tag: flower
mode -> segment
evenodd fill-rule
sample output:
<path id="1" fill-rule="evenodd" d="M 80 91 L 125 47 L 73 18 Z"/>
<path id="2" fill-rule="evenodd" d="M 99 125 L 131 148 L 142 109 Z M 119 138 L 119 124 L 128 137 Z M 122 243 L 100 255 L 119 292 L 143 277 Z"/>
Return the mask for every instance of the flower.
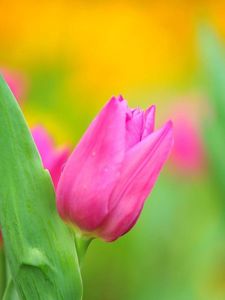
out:
<path id="1" fill-rule="evenodd" d="M 168 122 L 161 129 L 154 132 L 154 124 L 155 106 L 150 107 L 145 112 L 139 109 L 129 109 L 125 100 L 120 96 L 111 99 L 105 106 L 94 120 L 69 158 L 60 177 L 57 189 L 57 207 L 60 215 L 64 220 L 73 224 L 86 234 L 100 237 L 107 241 L 113 241 L 131 229 L 137 221 L 146 199 L 151 191 L 162 168 L 171 150 L 173 142 L 172 129 L 172 123 Z"/>
<path id="2" fill-rule="evenodd" d="M 203 149 L 201 139 L 197 130 L 188 118 L 177 118 L 174 130 L 175 134 L 175 139 L 173 155 L 174 162 L 180 170 L 193 171 L 201 169 L 203 162 Z"/>
<path id="3" fill-rule="evenodd" d="M 185 175 L 198 174 L 204 169 L 206 162 L 204 147 L 200 129 L 201 129 L 200 122 L 206 112 L 204 112 L 205 108 L 201 103 L 190 102 L 191 99 L 182 99 L 182 103 L 176 103 L 173 107 L 173 113 L 171 113 L 173 117 L 174 123 L 174 134 L 175 140 L 173 150 L 171 154 L 171 162 L 173 166 L 173 171 L 177 171 L 181 174 Z"/>
<path id="4" fill-rule="evenodd" d="M 59 148 L 57 149 L 55 148 L 52 140 L 44 128 L 40 126 L 37 126 L 31 130 L 32 135 L 42 160 L 44 168 L 48 169 L 55 187 L 56 188 L 63 167 L 68 157 L 70 152 L 68 148 L 66 147 Z"/>

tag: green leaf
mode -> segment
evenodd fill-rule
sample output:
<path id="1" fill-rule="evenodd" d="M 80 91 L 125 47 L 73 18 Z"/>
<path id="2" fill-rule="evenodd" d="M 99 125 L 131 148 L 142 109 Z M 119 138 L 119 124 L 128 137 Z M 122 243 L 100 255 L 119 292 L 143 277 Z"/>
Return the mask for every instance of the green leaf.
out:
<path id="1" fill-rule="evenodd" d="M 225 63 L 225 55 L 224 46 L 219 38 L 212 28 L 205 24 L 200 27 L 199 34 L 199 49 L 203 72 L 204 82 L 204 86 L 209 95 L 210 99 L 210 104 L 213 106 L 216 116 L 221 123 L 221 126 L 225 126 Z"/>
<path id="2" fill-rule="evenodd" d="M 29 130 L 19 107 L 14 97 L 4 81 L 0 77 L 0 155 L 1 159 L 0 166 L 0 223 L 2 229 L 7 259 L 10 267 L 12 278 L 17 289 L 20 299 L 34 300 L 81 299 L 82 295 L 82 285 L 78 260 L 73 235 L 69 228 L 60 220 L 56 210 L 54 189 L 48 172 L 44 170 L 37 150 L 35 146 Z"/>
<path id="3" fill-rule="evenodd" d="M 224 129 L 220 127 L 216 121 L 210 124 L 211 125 L 206 124 L 204 130 L 204 137 L 208 152 L 208 158 L 213 172 L 213 176 L 212 181 L 217 185 L 220 187 L 220 191 L 224 196 L 225 194 L 225 187 L 224 183 L 225 173 L 225 161 L 224 157 L 225 141 L 225 134 Z M 224 198 L 221 194 L 217 199 L 221 199 L 221 204 L 224 212 L 225 205 Z"/>
<path id="4" fill-rule="evenodd" d="M 199 47 L 202 66 L 203 81 L 204 87 L 208 95 L 208 101 L 211 112 L 209 120 L 205 120 L 204 129 L 204 133 L 208 154 L 209 160 L 211 164 L 213 173 L 213 177 L 221 192 L 225 195 L 224 181 L 225 175 L 225 162 L 224 158 L 225 140 L 225 55 L 224 46 L 219 38 L 212 28 L 206 25 L 201 25 L 199 32 Z"/>

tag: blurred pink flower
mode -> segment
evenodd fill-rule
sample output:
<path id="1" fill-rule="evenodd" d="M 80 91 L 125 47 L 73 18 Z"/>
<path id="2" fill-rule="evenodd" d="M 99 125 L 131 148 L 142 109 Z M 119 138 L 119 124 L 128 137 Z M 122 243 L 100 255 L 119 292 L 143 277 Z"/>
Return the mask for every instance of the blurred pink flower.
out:
<path id="1" fill-rule="evenodd" d="M 3 69 L 0 69 L 0 73 L 4 78 L 12 92 L 19 103 L 21 103 L 23 99 L 25 92 L 25 80 L 23 76 L 18 72 L 14 71 L 5 68 L 1 68 Z"/>
<path id="2" fill-rule="evenodd" d="M 205 157 L 204 152 L 204 148 L 200 130 L 201 114 L 198 105 L 195 103 L 185 102 L 184 102 L 173 107 L 174 111 L 173 115 L 174 125 L 174 145 L 173 150 L 171 156 L 171 161 L 176 168 L 176 169 L 185 174 L 193 173 L 197 173 L 201 171 L 204 165 Z"/>
<path id="3" fill-rule="evenodd" d="M 129 109 L 126 102 L 120 97 L 111 99 L 93 121 L 66 163 L 59 181 L 57 189 L 57 208 L 62 218 L 80 228 L 84 232 L 92 236 L 98 236 L 107 241 L 113 241 L 131 229 L 137 221 L 146 199 L 151 191 L 162 168 L 171 150 L 173 142 L 172 126 L 171 122 L 166 123 L 161 129 L 154 132 L 154 122 L 155 106 L 150 107 L 145 112 L 139 109 Z"/>
<path id="4" fill-rule="evenodd" d="M 177 165 L 179 165 L 179 168 L 189 170 L 198 170 L 201 168 L 203 161 L 203 151 L 201 142 L 200 137 L 196 129 L 193 125 L 188 119 L 182 118 L 175 120 L 174 130 L 175 134 L 175 140 L 173 153 L 172 157 Z"/>
<path id="5" fill-rule="evenodd" d="M 37 126 L 31 130 L 32 134 L 34 140 L 40 155 L 41 156 L 44 168 L 48 169 L 55 187 L 56 189 L 58 182 L 59 178 L 62 171 L 62 169 L 70 153 L 70 150 L 66 147 L 60 148 L 56 148 L 51 138 L 43 127 L 39 126 Z"/>

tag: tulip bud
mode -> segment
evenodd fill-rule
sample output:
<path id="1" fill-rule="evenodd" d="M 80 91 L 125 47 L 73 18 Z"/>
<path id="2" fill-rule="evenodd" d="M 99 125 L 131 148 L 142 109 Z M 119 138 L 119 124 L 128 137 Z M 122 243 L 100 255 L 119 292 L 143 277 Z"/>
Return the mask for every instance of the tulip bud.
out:
<path id="1" fill-rule="evenodd" d="M 152 189 L 161 169 L 170 153 L 173 142 L 172 129 L 172 123 L 168 122 L 164 127 L 154 132 L 154 122 L 155 106 L 150 107 L 145 112 L 139 109 L 129 109 L 125 100 L 121 97 L 113 97 L 105 106 L 91 124 L 79 143 L 67 161 L 58 183 L 57 192 L 57 207 L 60 215 L 65 221 L 73 224 L 86 234 L 93 237 L 99 237 L 107 241 L 113 241 L 131 229 L 137 221 L 145 201 Z"/>
<path id="2" fill-rule="evenodd" d="M 41 157 L 44 168 L 48 170 L 51 176 L 53 183 L 56 189 L 56 187 L 63 167 L 66 161 L 69 156 L 70 150 L 66 147 L 56 148 L 51 138 L 43 127 L 39 126 L 37 126 L 31 130 L 32 135 L 35 143 L 38 149 L 39 153 Z"/>

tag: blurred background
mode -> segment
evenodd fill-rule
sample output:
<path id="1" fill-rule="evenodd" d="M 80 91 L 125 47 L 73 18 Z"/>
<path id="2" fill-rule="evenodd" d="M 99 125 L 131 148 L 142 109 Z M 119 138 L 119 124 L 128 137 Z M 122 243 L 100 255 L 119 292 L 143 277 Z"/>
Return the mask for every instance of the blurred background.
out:
<path id="1" fill-rule="evenodd" d="M 224 1 L 177 1 L 173 0 L 145 1 L 75 1 L 70 0 L 38 1 L 10 1 L 2 0 L 0 6 L 0 71 L 11 86 L 31 127 L 39 124 L 43 125 L 58 145 L 75 145 L 94 116 L 111 96 L 121 94 L 128 100 L 131 107 L 139 106 L 145 108 L 152 104 L 157 105 L 157 127 L 168 119 L 173 119 L 175 130 L 175 143 L 173 152 L 145 206 L 142 216 L 134 229 L 116 242 L 107 244 L 100 241 L 94 241 L 89 249 L 83 270 L 84 280 L 84 300 L 220 300 L 225 299 L 225 224 L 224 220 L 225 204 L 225 61 L 224 42 L 225 34 Z"/>

